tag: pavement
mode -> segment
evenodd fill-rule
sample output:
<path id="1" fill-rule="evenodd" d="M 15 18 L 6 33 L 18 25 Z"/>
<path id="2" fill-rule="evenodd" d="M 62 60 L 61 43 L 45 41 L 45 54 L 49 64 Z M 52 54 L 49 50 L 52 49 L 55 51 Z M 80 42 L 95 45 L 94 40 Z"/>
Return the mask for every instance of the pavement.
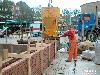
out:
<path id="1" fill-rule="evenodd" d="M 78 56 L 78 59 L 76 63 L 76 68 L 74 65 L 74 61 L 70 62 L 66 62 L 65 60 L 67 59 L 68 54 L 64 53 L 62 53 L 58 52 L 56 58 L 46 70 L 45 70 L 43 75 L 100 75 L 100 65 L 96 65 L 93 61 L 81 60 L 80 56 Z"/>

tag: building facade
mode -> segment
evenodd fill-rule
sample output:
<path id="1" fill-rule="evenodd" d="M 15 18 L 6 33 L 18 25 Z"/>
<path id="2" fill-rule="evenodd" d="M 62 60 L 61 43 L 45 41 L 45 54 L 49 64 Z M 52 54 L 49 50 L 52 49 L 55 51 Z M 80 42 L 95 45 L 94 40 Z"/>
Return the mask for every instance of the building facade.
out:
<path id="1" fill-rule="evenodd" d="M 96 12 L 100 13 L 100 1 L 95 2 L 88 3 L 81 5 L 81 13 L 92 13 L 96 14 Z"/>

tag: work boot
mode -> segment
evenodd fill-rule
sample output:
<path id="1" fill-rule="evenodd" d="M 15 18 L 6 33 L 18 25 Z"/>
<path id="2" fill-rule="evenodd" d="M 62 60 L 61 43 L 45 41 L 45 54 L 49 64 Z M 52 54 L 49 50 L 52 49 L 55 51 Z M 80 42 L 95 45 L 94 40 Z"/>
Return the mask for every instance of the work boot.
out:
<path id="1" fill-rule="evenodd" d="M 72 61 L 66 60 L 64 61 L 69 62 L 70 62 Z"/>

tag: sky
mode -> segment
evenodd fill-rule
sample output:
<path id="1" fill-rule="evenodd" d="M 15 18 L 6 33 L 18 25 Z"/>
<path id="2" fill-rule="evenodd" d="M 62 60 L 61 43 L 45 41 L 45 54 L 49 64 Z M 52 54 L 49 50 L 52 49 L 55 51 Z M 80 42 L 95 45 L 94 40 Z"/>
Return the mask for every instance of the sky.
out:
<path id="1" fill-rule="evenodd" d="M 72 10 L 75 9 L 80 9 L 80 6 L 83 4 L 91 2 L 100 1 L 100 0 L 52 0 L 53 3 L 52 4 L 53 6 L 58 7 L 61 9 L 67 8 Z M 26 4 L 27 4 L 31 7 L 35 7 L 41 5 L 43 7 L 47 7 L 48 5 L 49 0 L 11 0 L 14 1 L 16 4 L 16 2 L 21 1 L 26 2 Z"/>

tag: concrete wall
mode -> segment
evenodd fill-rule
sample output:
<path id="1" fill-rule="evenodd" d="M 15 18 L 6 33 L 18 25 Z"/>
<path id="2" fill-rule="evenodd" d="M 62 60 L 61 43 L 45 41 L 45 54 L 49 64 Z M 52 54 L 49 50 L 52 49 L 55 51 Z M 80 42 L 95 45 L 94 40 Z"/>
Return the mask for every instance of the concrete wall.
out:
<path id="1" fill-rule="evenodd" d="M 14 53 L 23 52 L 27 50 L 27 43 L 26 45 L 20 44 L 0 44 L 0 51 L 2 51 L 4 49 L 8 49 L 9 52 L 12 52 L 13 50 Z"/>
<path id="2" fill-rule="evenodd" d="M 20 53 L 26 51 L 27 51 L 27 43 L 26 45 L 20 44 L 0 44 L 0 56 L 4 57 L 3 56 L 3 49 L 8 49 L 8 51 L 12 53 L 12 52 L 15 53 Z"/>

